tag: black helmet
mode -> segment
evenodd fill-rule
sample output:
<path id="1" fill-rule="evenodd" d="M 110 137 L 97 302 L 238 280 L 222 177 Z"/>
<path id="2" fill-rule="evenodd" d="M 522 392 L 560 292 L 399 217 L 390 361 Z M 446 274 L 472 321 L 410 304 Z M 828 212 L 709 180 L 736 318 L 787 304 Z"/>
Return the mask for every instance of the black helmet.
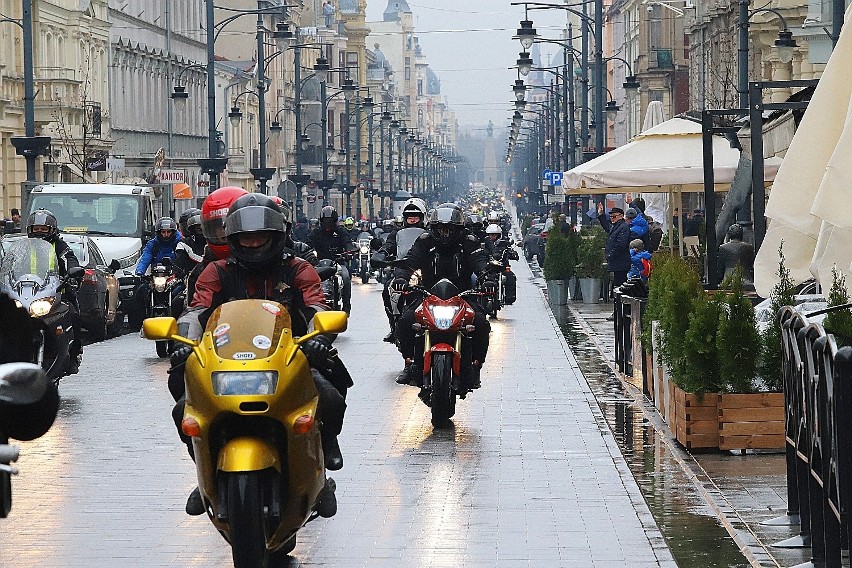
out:
<path id="1" fill-rule="evenodd" d="M 335 209 L 331 206 L 326 206 L 322 208 L 319 219 L 319 223 L 324 232 L 331 232 L 336 228 L 338 220 L 338 215 Z"/>
<path id="2" fill-rule="evenodd" d="M 250 193 L 237 199 L 231 206 L 225 220 L 225 234 L 233 256 L 241 265 L 250 270 L 261 272 L 268 272 L 276 268 L 280 262 L 287 238 L 287 226 L 279 206 L 268 196 L 258 193 Z M 240 237 L 250 233 L 260 233 L 269 238 L 259 246 L 247 246 L 241 243 Z"/>
<path id="3" fill-rule="evenodd" d="M 29 238 L 41 238 L 49 242 L 53 242 L 59 234 L 57 220 L 51 211 L 42 208 L 37 210 L 29 215 L 26 224 L 26 231 Z"/>
<path id="4" fill-rule="evenodd" d="M 190 216 L 186 221 L 186 226 L 187 236 L 200 238 L 204 239 L 200 209 L 197 214 Z"/>
<path id="5" fill-rule="evenodd" d="M 468 228 L 473 231 L 478 232 L 482 231 L 484 223 L 481 216 L 477 214 L 472 214 L 467 217 L 470 223 Z"/>
<path id="6" fill-rule="evenodd" d="M 188 220 L 195 215 L 200 215 L 201 210 L 197 208 L 188 208 L 179 216 L 178 221 L 178 227 L 182 234 L 186 235 L 188 231 Z"/>
<path id="7" fill-rule="evenodd" d="M 440 244 L 451 244 L 458 241 L 464 227 L 464 215 L 461 209 L 456 205 L 452 203 L 443 203 L 430 212 L 429 223 L 432 234 Z"/>
<path id="8" fill-rule="evenodd" d="M 174 241 L 177 237 L 177 232 L 178 228 L 176 223 L 171 217 L 162 217 L 155 223 L 155 236 L 157 240 L 164 244 Z M 168 237 L 164 237 L 161 235 L 161 231 L 171 231 L 171 235 Z"/>

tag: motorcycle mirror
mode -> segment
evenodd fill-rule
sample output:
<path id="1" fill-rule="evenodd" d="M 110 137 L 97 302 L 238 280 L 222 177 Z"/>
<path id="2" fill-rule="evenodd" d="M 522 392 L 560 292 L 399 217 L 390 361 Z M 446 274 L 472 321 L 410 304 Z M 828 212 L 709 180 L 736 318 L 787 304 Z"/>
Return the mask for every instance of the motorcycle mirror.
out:
<path id="1" fill-rule="evenodd" d="M 336 267 L 332 266 L 319 266 L 315 268 L 319 276 L 321 281 L 327 280 L 328 279 L 335 275 L 337 271 Z"/>
<path id="2" fill-rule="evenodd" d="M 79 266 L 75 266 L 68 270 L 68 278 L 82 278 L 85 273 L 85 269 Z"/>

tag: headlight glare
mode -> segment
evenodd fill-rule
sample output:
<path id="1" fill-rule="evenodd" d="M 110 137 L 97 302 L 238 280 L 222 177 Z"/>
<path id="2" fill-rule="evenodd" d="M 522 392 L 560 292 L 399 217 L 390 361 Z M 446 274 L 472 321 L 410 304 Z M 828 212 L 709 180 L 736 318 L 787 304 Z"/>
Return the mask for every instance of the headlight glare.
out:
<path id="1" fill-rule="evenodd" d="M 155 276 L 153 279 L 153 283 L 156 291 L 160 292 L 164 291 L 167 282 L 167 278 L 163 276 Z"/>
<path id="2" fill-rule="evenodd" d="M 271 395 L 275 393 L 277 387 L 278 377 L 278 371 L 222 371 L 212 373 L 213 390 L 215 395 L 220 396 L 259 395 Z"/>
<path id="3" fill-rule="evenodd" d="M 434 319 L 436 327 L 440 330 L 445 330 L 450 328 L 454 320 L 460 309 L 458 306 L 430 306 L 429 309 Z"/>
<path id="4" fill-rule="evenodd" d="M 29 310 L 31 315 L 36 317 L 40 317 L 46 315 L 51 311 L 53 305 L 54 299 L 53 297 L 49 297 L 33 301 L 30 305 Z"/>

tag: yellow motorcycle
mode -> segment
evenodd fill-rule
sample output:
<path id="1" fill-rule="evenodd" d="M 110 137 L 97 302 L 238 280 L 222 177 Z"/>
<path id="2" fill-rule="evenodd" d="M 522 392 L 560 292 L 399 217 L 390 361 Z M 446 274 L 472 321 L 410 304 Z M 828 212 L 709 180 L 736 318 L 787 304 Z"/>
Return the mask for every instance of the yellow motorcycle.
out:
<path id="1" fill-rule="evenodd" d="M 193 442 L 199 488 L 211 521 L 231 545 L 235 568 L 276 566 L 295 547 L 297 530 L 318 516 L 329 517 L 336 511 L 333 479 L 326 478 L 317 411 L 318 397 L 307 359 L 298 346 L 317 335 L 342 333 L 348 324 L 345 312 L 321 312 L 314 315 L 312 332 L 297 338 L 293 337 L 290 316 L 283 304 L 264 300 L 242 300 L 225 303 L 214 311 L 199 342 L 178 335 L 176 319 L 168 317 L 150 318 L 143 322 L 144 337 L 153 340 L 172 340 L 194 347 L 185 367 L 186 407 L 181 429 Z"/>

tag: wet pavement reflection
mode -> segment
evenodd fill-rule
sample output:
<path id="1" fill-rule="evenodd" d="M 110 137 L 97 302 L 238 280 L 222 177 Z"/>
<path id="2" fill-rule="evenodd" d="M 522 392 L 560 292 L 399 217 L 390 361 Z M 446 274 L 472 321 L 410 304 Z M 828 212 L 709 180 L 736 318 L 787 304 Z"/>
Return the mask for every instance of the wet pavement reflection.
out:
<path id="1" fill-rule="evenodd" d="M 697 490 L 665 443 L 661 441 L 653 425 L 645 419 L 640 404 L 615 375 L 601 355 L 597 347 L 584 332 L 567 306 L 555 306 L 554 313 L 583 373 L 586 378 L 652 513 L 679 567 L 688 568 L 736 567 L 749 565 L 736 544 Z"/>

